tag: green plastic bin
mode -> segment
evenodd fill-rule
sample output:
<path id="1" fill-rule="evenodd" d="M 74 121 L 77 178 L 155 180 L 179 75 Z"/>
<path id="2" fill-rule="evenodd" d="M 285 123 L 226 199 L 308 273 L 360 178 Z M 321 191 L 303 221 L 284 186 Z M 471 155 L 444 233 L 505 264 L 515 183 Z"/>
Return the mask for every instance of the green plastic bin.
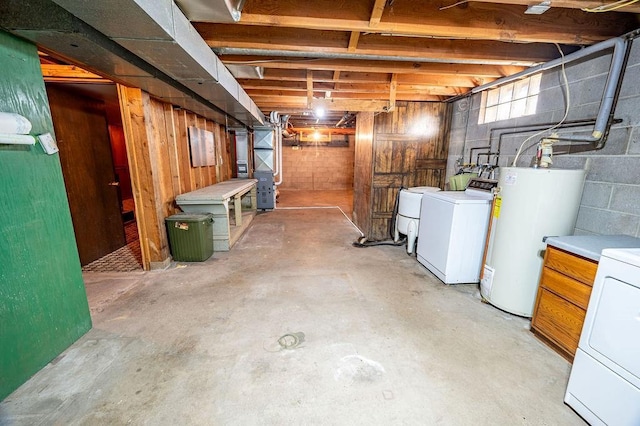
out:
<path id="1" fill-rule="evenodd" d="M 175 261 L 204 261 L 213 255 L 214 250 L 213 245 L 213 215 L 209 213 L 180 213 L 167 217 L 165 220 L 169 239 L 170 249 L 172 256 Z"/>

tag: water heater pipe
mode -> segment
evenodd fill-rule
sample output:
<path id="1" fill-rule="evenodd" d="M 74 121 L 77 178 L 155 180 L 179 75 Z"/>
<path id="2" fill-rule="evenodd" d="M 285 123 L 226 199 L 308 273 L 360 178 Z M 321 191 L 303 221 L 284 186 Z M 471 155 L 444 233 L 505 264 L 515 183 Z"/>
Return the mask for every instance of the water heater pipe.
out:
<path id="1" fill-rule="evenodd" d="M 276 111 L 272 111 L 270 115 L 270 122 L 274 125 L 276 153 L 275 154 L 275 163 L 274 178 L 278 175 L 278 180 L 274 182 L 275 186 L 279 186 L 283 180 L 282 142 L 283 138 L 282 132 L 284 125 L 285 127 L 289 116 L 282 116 Z"/>
<path id="2" fill-rule="evenodd" d="M 623 65 L 625 61 L 627 40 L 618 37 L 607 40 L 554 60 L 528 69 L 516 74 L 502 78 L 493 82 L 473 88 L 470 93 L 474 94 L 498 86 L 521 79 L 528 76 L 557 67 L 563 64 L 569 63 L 607 49 L 614 48 L 610 69 L 604 91 L 603 97 L 593 130 L 591 136 L 561 136 L 561 140 L 570 140 L 590 142 L 599 141 L 604 134 L 612 107 L 618 82 L 624 69 Z"/>

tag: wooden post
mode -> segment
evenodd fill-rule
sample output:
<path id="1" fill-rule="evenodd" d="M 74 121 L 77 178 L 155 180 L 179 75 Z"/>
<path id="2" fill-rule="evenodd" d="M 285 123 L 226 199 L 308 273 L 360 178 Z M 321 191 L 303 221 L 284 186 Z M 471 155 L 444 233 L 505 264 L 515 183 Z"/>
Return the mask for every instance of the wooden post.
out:
<path id="1" fill-rule="evenodd" d="M 154 266 L 159 266 L 166 263 L 169 258 L 169 251 L 167 238 L 163 222 L 165 217 L 160 214 L 162 207 L 161 202 L 156 195 L 155 170 L 154 159 L 150 151 L 150 144 L 155 142 L 149 140 L 149 135 L 147 127 L 149 117 L 146 117 L 143 99 L 143 93 L 140 89 L 117 85 L 122 119 L 135 204 L 135 211 L 138 228 L 144 270 L 150 270 Z"/>

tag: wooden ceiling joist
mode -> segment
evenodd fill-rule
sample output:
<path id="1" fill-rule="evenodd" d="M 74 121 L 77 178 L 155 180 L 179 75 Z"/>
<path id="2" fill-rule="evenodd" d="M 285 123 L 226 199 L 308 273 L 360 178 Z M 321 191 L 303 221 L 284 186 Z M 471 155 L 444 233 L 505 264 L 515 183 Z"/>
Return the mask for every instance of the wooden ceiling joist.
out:
<path id="1" fill-rule="evenodd" d="M 451 75 L 398 74 L 398 80 L 399 84 L 408 85 L 414 84 L 428 86 L 453 86 L 466 87 L 470 88 L 479 85 L 491 82 L 498 77 L 483 77 Z M 384 73 L 370 73 L 344 72 L 336 71 L 333 73 L 326 71 L 314 71 L 313 77 L 315 83 L 333 82 L 339 80 L 335 78 L 337 73 L 341 85 L 344 83 L 360 84 L 384 84 L 388 83 L 390 74 L 386 72 Z M 238 79 L 241 85 L 254 83 L 258 81 L 271 82 L 302 82 L 306 83 L 306 70 L 272 69 L 267 67 L 264 71 L 264 79 L 260 80 L 256 79 Z"/>
<path id="2" fill-rule="evenodd" d="M 615 0 L 610 0 L 606 1 L 600 0 L 553 0 L 551 4 L 553 8 L 584 9 L 586 8 L 591 9 L 605 5 L 615 3 Z M 479 2 L 495 3 L 526 6 L 527 7 L 537 2 L 528 0 L 473 0 Z M 616 11 L 621 12 L 640 13 L 640 3 L 635 3 L 616 10 Z M 453 0 L 451 4 L 457 2 L 457 0 Z"/>
<path id="3" fill-rule="evenodd" d="M 391 83 L 341 83 L 337 89 L 334 84 L 322 82 L 313 82 L 313 88 L 317 91 L 333 91 L 334 96 L 339 96 L 341 92 L 388 93 L 391 89 Z M 282 82 L 271 80 L 244 79 L 239 81 L 247 92 L 258 93 L 261 91 L 304 91 L 308 88 L 305 82 L 286 81 Z M 420 84 L 400 84 L 396 74 L 396 92 L 400 93 L 407 92 L 429 92 L 433 93 L 437 92 L 443 95 L 460 93 L 458 85 L 451 86 Z"/>
<path id="4" fill-rule="evenodd" d="M 249 0 L 244 6 L 240 23 L 246 25 L 271 26 L 325 30 L 387 33 L 399 35 L 440 37 L 459 39 L 468 39 L 577 44 L 589 44 L 620 35 L 622 20 L 613 12 L 609 13 L 587 14 L 581 10 L 552 8 L 542 15 L 525 15 L 522 5 L 469 2 L 462 8 L 451 8 L 440 10 L 442 1 L 394 1 L 393 7 L 385 10 L 379 23 L 374 27 L 369 26 L 371 15 L 365 14 L 361 2 L 343 2 L 338 8 L 334 0 L 295 0 L 284 2 L 273 0 Z M 636 28 L 638 22 L 631 19 L 624 22 L 629 31 Z"/>
<path id="5" fill-rule="evenodd" d="M 328 128 L 318 127 L 295 127 L 290 129 L 292 131 L 296 133 L 312 133 L 317 131 L 321 133 L 328 133 L 334 135 L 355 135 L 355 128 L 340 128 L 332 127 Z"/>
<path id="6" fill-rule="evenodd" d="M 306 86 L 307 106 L 311 108 L 311 104 L 313 96 L 313 89 L 314 91 L 313 82 L 313 74 L 311 70 L 307 70 Z"/>
<path id="7" fill-rule="evenodd" d="M 320 105 L 328 112 L 326 122 L 337 121 L 349 111 L 390 111 L 396 101 L 439 101 L 468 92 L 472 88 L 518 72 L 530 66 L 559 58 L 558 45 L 564 55 L 599 41 L 619 36 L 640 27 L 640 3 L 634 4 L 615 12 L 589 13 L 579 9 L 613 4 L 614 0 L 552 0 L 550 9 L 539 15 L 525 14 L 526 7 L 540 2 L 525 0 L 378 0 L 337 2 L 333 0 L 245 0 L 240 21 L 232 24 L 196 22 L 194 27 L 225 64 L 261 66 L 263 79 L 244 78 L 237 80 L 263 112 L 291 111 L 293 121 L 309 123 L 320 121 L 310 113 L 312 107 Z"/>
<path id="8" fill-rule="evenodd" d="M 556 47 L 550 43 L 535 43 L 523 49 L 521 44 L 490 40 L 450 40 L 427 38 L 400 37 L 371 33 L 307 30 L 300 29 L 263 27 L 234 24 L 207 24 L 197 23 L 197 27 L 210 47 L 221 50 L 222 55 L 228 49 L 241 49 L 262 50 L 266 52 L 275 50 L 280 51 L 345 54 L 345 44 L 349 54 L 357 51 L 359 55 L 369 55 L 383 57 L 400 57 L 443 62 L 469 62 L 473 61 L 486 64 L 509 64 L 530 65 L 554 59 L 559 55 Z M 562 46 L 565 55 L 574 51 L 578 48 L 570 46 Z"/>
<path id="9" fill-rule="evenodd" d="M 392 89 L 385 91 L 353 92 L 340 91 L 338 92 L 332 92 L 331 99 L 366 99 L 391 100 L 393 95 L 397 100 L 416 101 L 428 100 L 433 96 L 454 96 L 460 94 L 455 89 L 446 90 L 440 87 L 431 90 L 413 91 L 397 91 L 393 92 Z M 279 98 L 283 96 L 307 97 L 309 99 L 308 93 L 304 90 L 264 90 L 246 89 L 247 94 L 259 104 L 257 100 L 265 98 Z M 327 98 L 324 91 L 313 91 L 311 99 L 320 98 Z M 312 104 L 311 100 L 308 105 Z"/>
<path id="10" fill-rule="evenodd" d="M 506 66 L 469 64 L 429 63 L 402 61 L 386 61 L 338 59 L 302 59 L 294 61 L 279 57 L 246 56 L 236 55 L 225 55 L 220 57 L 224 63 L 242 65 L 248 63 L 267 66 L 271 68 L 292 69 L 307 69 L 331 71 L 337 70 L 344 71 L 385 73 L 456 75 L 484 77 L 501 77 L 522 71 L 526 67 L 504 65 Z"/>
<path id="11" fill-rule="evenodd" d="M 360 36 L 360 32 L 356 31 L 352 31 L 350 35 L 347 51 L 350 52 L 355 52 L 358 46 L 358 44 Z"/>
<path id="12" fill-rule="evenodd" d="M 374 4 L 370 19 L 369 20 L 369 27 L 374 27 L 379 24 L 387 2 L 387 0 L 376 0 Z"/>

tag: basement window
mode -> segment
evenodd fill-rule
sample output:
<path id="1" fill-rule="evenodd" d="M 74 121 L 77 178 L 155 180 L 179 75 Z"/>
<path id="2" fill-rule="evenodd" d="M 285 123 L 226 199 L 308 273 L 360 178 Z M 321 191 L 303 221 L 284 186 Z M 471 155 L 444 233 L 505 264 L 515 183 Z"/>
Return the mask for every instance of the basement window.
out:
<path id="1" fill-rule="evenodd" d="M 488 90 L 482 92 L 481 106 L 478 120 L 478 124 L 482 124 L 535 114 L 540 88 L 541 74 L 537 74 L 530 77 L 492 89 Z"/>

